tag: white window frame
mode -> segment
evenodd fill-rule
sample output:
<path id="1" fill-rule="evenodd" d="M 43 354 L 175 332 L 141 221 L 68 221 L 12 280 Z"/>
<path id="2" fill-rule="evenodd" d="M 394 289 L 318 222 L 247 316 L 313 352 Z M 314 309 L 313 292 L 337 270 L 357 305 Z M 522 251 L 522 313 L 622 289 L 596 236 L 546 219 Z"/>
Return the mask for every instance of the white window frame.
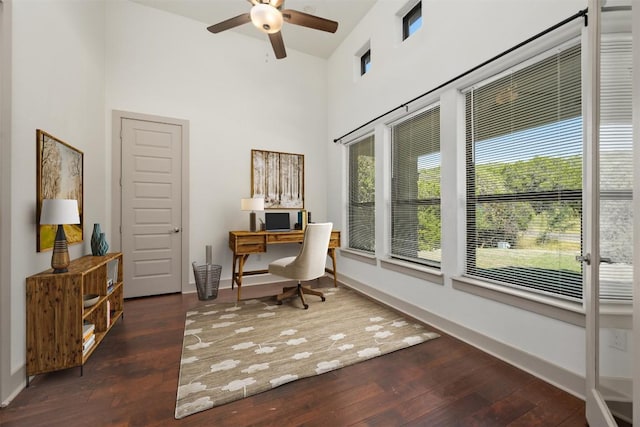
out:
<path id="1" fill-rule="evenodd" d="M 345 216 L 347 227 L 347 242 L 346 249 L 366 256 L 366 257 L 375 256 L 376 248 L 376 233 L 375 228 L 376 214 L 376 210 L 377 176 L 377 159 L 378 155 L 376 152 L 376 137 L 374 132 L 371 131 L 346 144 L 346 182 L 347 180 L 346 191 Z M 374 179 L 376 183 L 374 187 L 374 210 L 373 214 L 374 218 L 373 236 L 373 247 L 371 251 L 359 248 L 355 248 L 351 246 L 351 226 L 352 226 L 350 217 L 351 201 L 351 157 L 350 150 L 352 146 L 363 142 L 371 137 L 372 139 L 374 154 Z"/>
<path id="2" fill-rule="evenodd" d="M 437 262 L 430 260 L 422 260 L 404 257 L 397 254 L 393 254 L 393 216 L 392 212 L 393 198 L 393 186 L 392 182 L 393 178 L 393 128 L 424 113 L 437 108 L 440 110 L 441 105 L 439 99 L 424 105 L 424 104 L 411 113 L 405 114 L 394 120 L 386 123 L 387 130 L 388 154 L 387 160 L 389 171 L 387 183 L 389 187 L 388 194 L 388 207 L 386 211 L 386 216 L 388 223 L 386 239 L 387 240 L 385 262 L 389 265 L 393 264 L 399 266 L 404 270 L 408 271 L 412 269 L 437 277 L 436 281 L 441 283 L 441 261 Z M 442 221 L 440 221 L 440 237 L 442 240 Z M 438 154 L 441 155 L 441 139 L 440 137 Z M 441 213 L 442 201 L 442 196 L 441 194 L 439 205 Z M 439 120 L 438 127 L 442 126 Z M 442 166 L 442 161 L 440 161 L 440 169 Z M 442 176 L 442 169 L 441 168 L 440 179 Z"/>

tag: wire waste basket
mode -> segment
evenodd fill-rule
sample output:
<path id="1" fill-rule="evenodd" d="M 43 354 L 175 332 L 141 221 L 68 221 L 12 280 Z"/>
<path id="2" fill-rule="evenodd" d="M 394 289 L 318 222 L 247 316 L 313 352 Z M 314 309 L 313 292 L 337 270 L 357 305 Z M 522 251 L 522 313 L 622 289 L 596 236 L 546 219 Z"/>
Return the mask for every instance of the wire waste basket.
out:
<path id="1" fill-rule="evenodd" d="M 206 264 L 199 264 L 196 262 L 192 262 L 198 297 L 199 300 L 208 300 L 217 298 L 220 276 L 222 267 L 211 263 L 211 246 L 206 246 L 207 256 Z"/>
<path id="2" fill-rule="evenodd" d="M 212 264 L 199 264 L 192 262 L 197 291 L 199 300 L 206 300 L 213 299 L 217 297 L 219 282 L 221 271 L 221 266 Z"/>

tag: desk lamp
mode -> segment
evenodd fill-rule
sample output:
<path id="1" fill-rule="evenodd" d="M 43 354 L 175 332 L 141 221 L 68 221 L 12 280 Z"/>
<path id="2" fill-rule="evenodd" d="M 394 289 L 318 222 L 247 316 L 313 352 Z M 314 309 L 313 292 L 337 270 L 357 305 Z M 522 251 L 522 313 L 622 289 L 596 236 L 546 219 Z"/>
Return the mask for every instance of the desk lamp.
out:
<path id="1" fill-rule="evenodd" d="M 250 231 L 255 232 L 256 230 L 256 216 L 255 211 L 260 211 L 264 210 L 264 198 L 246 198 L 241 200 L 241 210 L 246 211 L 251 211 L 250 216 Z"/>
<path id="2" fill-rule="evenodd" d="M 48 224 L 57 225 L 57 230 L 53 250 L 51 265 L 55 273 L 63 273 L 67 272 L 70 261 L 68 250 L 67 241 L 63 225 L 66 224 L 79 224 L 80 222 L 77 200 L 67 199 L 44 199 L 42 202 L 42 207 L 40 220 L 40 224 Z"/>

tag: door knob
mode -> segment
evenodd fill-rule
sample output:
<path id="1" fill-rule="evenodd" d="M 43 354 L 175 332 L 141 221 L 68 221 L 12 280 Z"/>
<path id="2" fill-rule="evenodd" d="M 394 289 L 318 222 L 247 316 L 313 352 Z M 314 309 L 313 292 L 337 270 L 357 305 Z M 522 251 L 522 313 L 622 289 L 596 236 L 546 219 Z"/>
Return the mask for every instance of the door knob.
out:
<path id="1" fill-rule="evenodd" d="M 173 230 L 174 233 L 178 233 L 180 232 L 180 228 L 178 227 L 174 227 Z"/>

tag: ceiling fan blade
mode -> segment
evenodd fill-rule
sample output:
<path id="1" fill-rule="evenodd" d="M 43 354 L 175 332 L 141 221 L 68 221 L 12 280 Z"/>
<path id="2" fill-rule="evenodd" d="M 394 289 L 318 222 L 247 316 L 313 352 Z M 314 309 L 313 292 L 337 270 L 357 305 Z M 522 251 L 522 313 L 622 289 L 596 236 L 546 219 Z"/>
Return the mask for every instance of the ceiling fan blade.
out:
<path id="1" fill-rule="evenodd" d="M 218 23 L 207 27 L 207 30 L 215 34 L 241 25 L 252 21 L 249 13 L 245 13 Z"/>
<path id="2" fill-rule="evenodd" d="M 282 13 L 284 20 L 292 24 L 328 32 L 335 33 L 338 27 L 338 23 L 334 21 L 301 12 L 295 10 L 287 9 L 282 11 Z"/>
<path id="3" fill-rule="evenodd" d="M 272 46 L 277 59 L 281 59 L 286 57 L 286 52 L 281 32 L 279 31 L 275 33 L 268 34 Z"/>

